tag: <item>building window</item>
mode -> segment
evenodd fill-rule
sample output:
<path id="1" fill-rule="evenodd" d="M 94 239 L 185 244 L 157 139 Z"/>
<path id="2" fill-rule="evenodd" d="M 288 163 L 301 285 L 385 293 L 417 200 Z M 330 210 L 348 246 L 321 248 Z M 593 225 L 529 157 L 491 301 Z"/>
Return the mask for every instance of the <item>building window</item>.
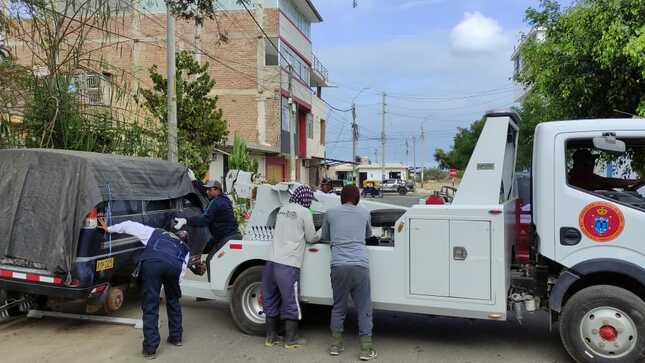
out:
<path id="1" fill-rule="evenodd" d="M 275 66 L 279 64 L 278 53 L 276 49 L 273 45 L 274 44 L 278 47 L 278 38 L 271 38 L 269 39 L 265 39 L 265 66 Z"/>
<path id="2" fill-rule="evenodd" d="M 280 8 L 284 13 L 295 25 L 301 32 L 305 34 L 307 38 L 311 38 L 311 24 L 297 9 L 293 4 L 292 0 L 280 0 Z"/>
<path id="3" fill-rule="evenodd" d="M 281 123 L 281 128 L 284 132 L 285 131 L 289 132 L 289 109 L 288 98 L 286 97 L 282 97 L 282 102 Z"/>
<path id="4" fill-rule="evenodd" d="M 86 74 L 80 74 L 74 77 L 75 88 L 82 103 L 89 105 L 110 105 L 112 77 L 109 73 L 100 74 L 96 73 L 88 73 Z"/>
<path id="5" fill-rule="evenodd" d="M 284 56 L 279 58 L 280 65 L 286 69 L 288 69 L 290 63 L 293 68 L 293 71 L 296 76 L 297 77 L 306 84 L 309 85 L 310 83 L 310 68 L 306 61 L 294 52 L 293 52 L 289 46 L 282 42 L 280 42 L 280 50 L 283 55 Z"/>
<path id="6" fill-rule="evenodd" d="M 310 113 L 308 113 L 306 117 L 307 138 L 312 139 L 314 138 L 314 134 L 313 115 Z"/>
<path id="7" fill-rule="evenodd" d="M 325 145 L 325 138 L 326 126 L 326 122 L 324 119 L 320 119 L 320 145 Z"/>

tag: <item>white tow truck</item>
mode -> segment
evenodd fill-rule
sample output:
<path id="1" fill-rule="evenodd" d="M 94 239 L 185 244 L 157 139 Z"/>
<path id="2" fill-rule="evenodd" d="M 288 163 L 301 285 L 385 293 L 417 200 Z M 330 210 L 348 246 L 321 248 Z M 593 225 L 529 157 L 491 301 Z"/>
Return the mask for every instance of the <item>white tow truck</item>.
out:
<path id="1" fill-rule="evenodd" d="M 453 202 L 448 205 L 416 205 L 408 209 L 394 209 L 388 205 L 362 200 L 360 204 L 371 210 L 376 238 L 368 240 L 373 303 L 376 309 L 478 319 L 504 320 L 541 310 L 547 311 L 552 323 L 558 322 L 564 348 L 578 362 L 636 362 L 645 358 L 645 189 L 640 181 L 628 187 L 599 189 L 590 187 L 595 182 L 602 185 L 612 181 L 597 175 L 603 173 L 638 179 L 645 173 L 645 121 L 635 119 L 612 119 L 554 122 L 540 124 L 535 131 L 532 173 L 532 237 L 529 260 L 518 260 L 515 256 L 518 221 L 514 177 L 520 119 L 515 113 L 501 111 L 486 113 L 487 120 Z M 258 185 L 255 205 L 243 239 L 231 241 L 221 249 L 211 263 L 212 280 L 208 282 L 185 280 L 182 286 L 184 295 L 228 301 L 234 322 L 245 333 L 262 334 L 264 319 L 261 302 L 261 274 L 269 249 L 277 210 L 288 201 L 288 193 L 296 184 Z M 306 303 L 332 305 L 329 244 L 321 242 L 307 246 L 301 277 L 301 300 Z M 318 201 L 311 205 L 316 217 L 340 202 L 337 196 L 315 193 Z M 583 155 L 591 156 L 591 174 L 580 182 L 580 160 Z"/>

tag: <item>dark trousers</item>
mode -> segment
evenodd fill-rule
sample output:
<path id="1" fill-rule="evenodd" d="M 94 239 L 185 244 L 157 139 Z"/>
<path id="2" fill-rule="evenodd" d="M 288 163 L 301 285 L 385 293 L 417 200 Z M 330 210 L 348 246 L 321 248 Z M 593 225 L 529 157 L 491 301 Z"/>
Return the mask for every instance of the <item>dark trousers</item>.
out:
<path id="1" fill-rule="evenodd" d="M 144 335 L 143 348 L 145 351 L 152 352 L 156 351 L 160 343 L 160 338 L 158 326 L 160 291 L 163 284 L 166 300 L 166 306 L 168 318 L 169 332 L 169 337 L 175 339 L 182 339 L 182 315 L 180 301 L 181 293 L 179 282 L 180 270 L 166 262 L 158 260 L 147 260 L 142 263 L 141 270 L 141 276 L 143 284 L 143 299 L 142 303 L 143 317 L 143 329 Z"/>
<path id="2" fill-rule="evenodd" d="M 333 304 L 330 327 L 333 333 L 342 333 L 344 329 L 344 323 L 348 308 L 348 300 L 350 296 L 357 310 L 359 327 L 359 336 L 372 336 L 372 332 L 373 326 L 371 292 L 370 284 L 369 269 L 358 266 L 347 265 L 343 266 L 331 266 L 331 281 L 333 293 Z"/>
<path id="3" fill-rule="evenodd" d="M 240 240 L 244 237 L 238 232 L 234 234 L 223 238 L 219 240 L 212 238 L 210 239 L 205 247 L 203 252 L 207 254 L 206 263 L 207 266 L 208 280 L 211 281 L 211 275 L 210 264 L 212 259 L 217 252 L 229 241 L 234 239 L 236 240 Z"/>
<path id="4" fill-rule="evenodd" d="M 299 289 L 300 269 L 295 267 L 284 265 L 270 261 L 265 264 L 262 279 L 263 307 L 265 315 L 269 317 L 279 317 L 283 320 L 300 320 L 302 316 L 299 303 Z"/>

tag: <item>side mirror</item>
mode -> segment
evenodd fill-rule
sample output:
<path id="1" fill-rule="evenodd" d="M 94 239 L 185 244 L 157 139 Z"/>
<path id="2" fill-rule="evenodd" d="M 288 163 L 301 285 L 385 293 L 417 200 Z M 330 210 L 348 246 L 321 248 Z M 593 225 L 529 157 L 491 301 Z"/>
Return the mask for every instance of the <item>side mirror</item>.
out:
<path id="1" fill-rule="evenodd" d="M 594 148 L 604 151 L 621 154 L 626 152 L 626 144 L 622 141 L 617 139 L 615 133 L 604 133 L 603 136 L 593 138 L 593 142 Z"/>

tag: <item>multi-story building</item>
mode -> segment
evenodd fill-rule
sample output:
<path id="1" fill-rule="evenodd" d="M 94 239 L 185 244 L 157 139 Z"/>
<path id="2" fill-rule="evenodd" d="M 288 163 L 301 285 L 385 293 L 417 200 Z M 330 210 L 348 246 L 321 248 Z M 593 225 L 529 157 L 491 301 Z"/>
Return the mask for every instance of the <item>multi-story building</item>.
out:
<path id="1" fill-rule="evenodd" d="M 542 27 L 538 27 L 532 29 L 526 34 L 521 37 L 519 42 L 516 46 L 510 60 L 514 63 L 513 76 L 513 80 L 519 73 L 523 66 L 523 61 L 521 51 L 523 43 L 524 44 L 529 40 L 535 39 L 539 42 L 544 41 L 546 34 L 546 29 Z M 514 103 L 521 103 L 526 96 L 528 89 L 523 85 L 515 81 L 513 92 Z"/>
<path id="2" fill-rule="evenodd" d="M 321 98 L 322 87 L 328 87 L 328 72 L 314 54 L 311 36 L 312 24 L 321 22 L 322 18 L 311 0 L 259 0 L 247 1 L 253 18 L 237 0 L 217 0 L 215 17 L 205 19 L 201 27 L 192 21 L 178 19 L 176 23 L 177 50 L 189 50 L 201 64 L 208 62 L 209 75 L 217 82 L 212 94 L 218 96 L 218 105 L 223 111 L 230 134 L 230 141 L 216 148 L 209 172 L 209 178 L 223 179 L 228 169 L 227 155 L 234 134 L 238 133 L 248 144 L 249 149 L 259 162 L 259 171 L 267 180 L 278 181 L 287 179 L 289 175 L 289 96 L 296 103 L 296 126 L 297 180 L 317 185 L 319 178 L 319 166 L 325 155 L 325 122 L 327 107 Z M 110 95 L 117 88 L 116 84 L 128 84 L 127 90 L 134 94 L 139 87 L 151 88 L 149 70 L 154 64 L 163 75 L 166 71 L 166 12 L 164 0 L 144 0 L 139 2 L 119 1 L 121 12 L 114 17 L 108 33 L 98 31 L 89 37 L 86 47 L 97 49 L 87 51 L 87 57 L 95 58 L 95 71 L 86 71 L 93 67 L 86 64 L 85 70 L 77 76 L 81 98 L 89 104 L 110 106 L 116 101 L 122 109 L 123 99 L 115 101 Z M 28 62 L 32 60 L 27 45 L 14 42 L 18 57 Z M 35 72 L 48 73 L 41 65 L 33 64 Z M 289 70 L 291 66 L 293 71 L 289 87 Z"/>

